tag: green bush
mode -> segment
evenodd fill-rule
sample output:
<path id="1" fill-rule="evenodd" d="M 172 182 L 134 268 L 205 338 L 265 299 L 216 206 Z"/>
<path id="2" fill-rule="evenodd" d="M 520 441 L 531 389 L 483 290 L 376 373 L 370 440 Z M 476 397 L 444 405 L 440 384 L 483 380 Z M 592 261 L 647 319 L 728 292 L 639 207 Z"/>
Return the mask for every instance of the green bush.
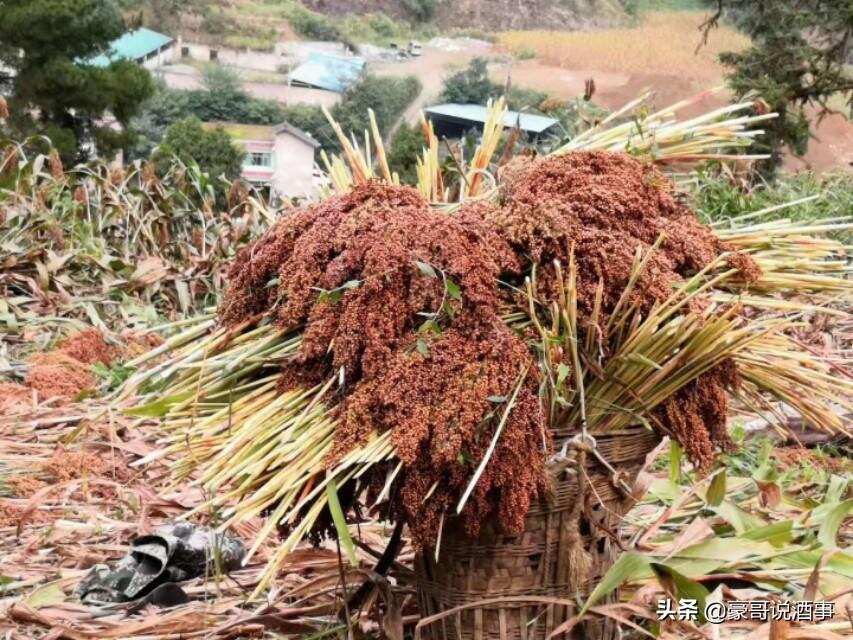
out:
<path id="1" fill-rule="evenodd" d="M 275 101 L 252 98 L 242 90 L 234 72 L 211 64 L 204 70 L 203 81 L 206 88 L 197 90 L 181 90 L 171 89 L 161 83 L 152 97 L 143 104 L 139 114 L 130 121 L 130 129 L 135 137 L 135 142 L 128 152 L 128 159 L 146 158 L 162 139 L 168 126 L 180 120 L 193 116 L 204 122 L 218 121 L 251 124 L 275 124 L 285 119 L 282 107 Z"/>
<path id="2" fill-rule="evenodd" d="M 367 22 L 376 35 L 383 38 L 391 38 L 397 35 L 399 31 L 398 26 L 394 21 L 394 20 L 385 14 L 369 14 L 367 17 Z"/>
<path id="3" fill-rule="evenodd" d="M 378 127 L 383 134 L 393 125 L 420 92 L 421 84 L 413 75 L 401 78 L 367 75 L 358 83 L 349 88 L 343 95 L 342 101 L 331 109 L 332 115 L 346 133 L 353 132 L 360 137 L 369 126 L 368 109 L 374 109 Z M 302 105 L 284 107 L 283 112 L 284 119 L 309 133 L 322 144 L 324 149 L 329 152 L 340 152 L 340 146 L 336 136 L 318 107 Z"/>
<path id="4" fill-rule="evenodd" d="M 327 41 L 335 41 L 341 39 L 341 34 L 339 30 L 326 16 L 312 11 L 299 4 L 295 4 L 288 17 L 289 22 L 296 32 L 304 37 L 311 39 Z"/>
<path id="5" fill-rule="evenodd" d="M 534 110 L 539 110 L 539 106 L 549 97 L 547 93 L 539 90 L 516 87 L 511 87 L 509 93 L 506 97 L 508 108 L 515 110 L 523 110 L 527 111 Z M 503 87 L 497 84 L 495 96 L 500 95 L 503 91 Z"/>
<path id="6" fill-rule="evenodd" d="M 524 46 L 513 52 L 515 57 L 519 60 L 524 60 L 533 59 L 537 57 L 537 51 L 532 47 L 528 46 Z"/>
<path id="7" fill-rule="evenodd" d="M 455 73 L 445 80 L 442 92 L 439 97 L 440 102 L 468 104 L 485 104 L 489 98 L 495 95 L 500 90 L 488 79 L 487 62 L 486 58 L 476 57 L 471 60 L 466 68 Z"/>
<path id="8" fill-rule="evenodd" d="M 233 144 L 229 135 L 221 128 L 205 129 L 198 118 L 190 117 L 170 125 L 157 152 L 158 165 L 168 165 L 172 157 L 177 157 L 185 163 L 196 162 L 202 171 L 214 178 L 224 175 L 227 179 L 232 180 L 240 176 L 244 152 Z"/>
<path id="9" fill-rule="evenodd" d="M 489 99 L 497 98 L 505 93 L 505 87 L 490 80 L 488 76 L 487 60 L 480 57 L 473 58 L 466 68 L 457 72 L 446 79 L 439 100 L 443 102 L 467 104 L 486 104 Z M 539 105 L 549 96 L 546 92 L 524 88 L 512 87 L 506 97 L 508 108 L 515 110 L 538 110 Z"/>
<path id="10" fill-rule="evenodd" d="M 412 127 L 404 123 L 398 130 L 388 150 L 388 161 L 390 169 L 397 172 L 403 184 L 413 184 L 417 182 L 416 161 L 420 155 L 425 143 L 423 135 L 419 127 Z"/>
<path id="11" fill-rule="evenodd" d="M 694 207 L 704 221 L 711 222 L 722 221 L 807 197 L 817 195 L 817 199 L 768 213 L 756 218 L 756 223 L 786 218 L 810 223 L 829 218 L 849 215 L 853 208 L 853 174 L 842 172 L 819 175 L 809 172 L 790 174 L 780 173 L 774 183 L 761 183 L 746 189 L 733 183 L 731 179 L 709 170 L 702 174 L 693 195 Z M 849 230 L 833 234 L 838 238 L 848 243 L 853 241 L 853 234 Z"/>
<path id="12" fill-rule="evenodd" d="M 136 143 L 127 155 L 131 159 L 147 157 L 164 136 L 169 125 L 188 117 L 194 117 L 203 122 L 235 122 L 247 124 L 275 124 L 286 121 L 310 134 L 321 143 L 328 152 L 340 152 L 340 146 L 336 136 L 319 107 L 307 105 L 282 106 L 273 101 L 252 98 L 243 91 L 233 73 L 218 67 L 207 68 L 204 75 L 205 89 L 187 91 L 170 89 L 161 84 L 155 95 L 144 104 L 141 114 L 132 121 L 132 129 L 137 135 Z M 374 109 L 380 131 L 384 133 L 392 126 L 421 91 L 420 82 L 414 77 L 382 77 L 367 75 L 343 94 L 342 101 L 330 110 L 345 132 L 353 131 L 360 136 L 369 125 L 368 109 Z"/>
<path id="13" fill-rule="evenodd" d="M 421 91 L 421 83 L 413 76 L 399 77 L 384 77 L 368 75 L 344 93 L 342 101 L 332 109 L 332 114 L 341 125 L 344 131 L 354 131 L 359 134 L 369 125 L 368 108 L 374 110 L 379 128 L 383 132 L 392 126 L 397 119 Z"/>
<path id="14" fill-rule="evenodd" d="M 416 21 L 423 22 L 429 21 L 434 17 L 437 4 L 436 0 L 402 0 L 403 6 L 412 16 Z"/>
<path id="15" fill-rule="evenodd" d="M 202 13 L 201 30 L 212 35 L 221 35 L 227 33 L 229 29 L 229 24 L 224 14 L 221 10 L 207 6 L 203 6 Z"/>

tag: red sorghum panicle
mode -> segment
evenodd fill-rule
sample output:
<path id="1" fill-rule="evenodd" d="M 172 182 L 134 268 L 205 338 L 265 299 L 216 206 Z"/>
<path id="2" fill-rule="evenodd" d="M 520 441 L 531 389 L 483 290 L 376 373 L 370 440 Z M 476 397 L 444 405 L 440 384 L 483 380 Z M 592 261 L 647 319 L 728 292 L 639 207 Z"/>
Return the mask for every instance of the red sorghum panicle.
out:
<path id="1" fill-rule="evenodd" d="M 543 464 L 551 445 L 539 396 L 539 370 L 527 336 L 514 333 L 499 317 L 518 294 L 498 284 L 499 280 L 520 283 L 536 264 L 537 297 L 544 302 L 555 294 L 555 259 L 566 265 L 572 252 L 577 263 L 580 324 L 587 327 L 597 287 L 603 286 L 602 322 L 611 314 L 629 279 L 638 250 L 646 252 L 663 232 L 665 239 L 649 261 L 627 303 L 644 312 L 670 295 L 674 284 L 712 262 L 727 249 L 674 195 L 670 185 L 657 170 L 620 153 L 583 152 L 539 160 L 520 159 L 505 167 L 498 199 L 472 201 L 451 213 L 434 209 L 413 189 L 372 182 L 287 215 L 257 241 L 240 252 L 229 274 L 229 291 L 220 310 L 220 319 L 230 327 L 261 313 L 270 313 L 283 328 L 303 330 L 299 354 L 283 365 L 280 387 L 286 389 L 344 375 L 334 448 L 326 463 L 331 465 L 373 433 L 390 431 L 397 455 L 404 464 L 395 489 L 391 513 L 406 520 L 418 546 L 435 542 L 442 514 L 456 504 L 486 452 L 515 387 L 519 388 L 517 402 L 508 415 L 496 448 L 463 512 L 463 524 L 472 536 L 489 520 L 508 533 L 519 532 L 531 503 L 547 489 Z M 730 445 L 725 432 L 726 388 L 736 383 L 735 367 L 726 364 L 697 379 L 655 411 L 657 421 L 680 440 L 701 469 L 707 468 L 716 448 Z M 728 262 L 751 281 L 761 273 L 750 257 L 734 254 Z"/>

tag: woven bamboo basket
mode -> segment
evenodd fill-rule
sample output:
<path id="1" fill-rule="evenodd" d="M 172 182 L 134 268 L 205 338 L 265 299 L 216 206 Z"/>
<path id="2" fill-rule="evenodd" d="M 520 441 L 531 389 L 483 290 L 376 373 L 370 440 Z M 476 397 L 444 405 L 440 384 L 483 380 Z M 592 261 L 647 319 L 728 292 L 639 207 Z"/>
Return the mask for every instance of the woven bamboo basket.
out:
<path id="1" fill-rule="evenodd" d="M 422 620 L 418 634 L 433 640 L 541 640 L 574 614 L 621 551 L 618 539 L 619 521 L 635 502 L 629 489 L 649 454 L 660 441 L 660 435 L 640 428 L 613 433 L 596 434 L 594 448 L 580 446 L 561 463 L 548 468 L 553 480 L 553 492 L 528 512 L 523 533 L 514 537 L 485 532 L 475 541 L 464 535 L 461 521 L 446 521 L 438 559 L 429 551 L 420 554 L 415 560 L 415 579 Z M 571 637 L 601 640 L 615 637 L 616 631 L 608 621 L 590 619 L 574 631 Z"/>

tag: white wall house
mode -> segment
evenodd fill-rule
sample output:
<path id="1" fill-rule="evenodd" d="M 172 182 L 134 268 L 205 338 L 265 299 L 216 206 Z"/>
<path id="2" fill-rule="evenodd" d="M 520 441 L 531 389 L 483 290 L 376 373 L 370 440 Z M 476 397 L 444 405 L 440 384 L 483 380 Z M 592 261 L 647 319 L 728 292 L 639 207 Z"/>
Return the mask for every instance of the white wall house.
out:
<path id="1" fill-rule="evenodd" d="M 246 152 L 242 173 L 243 179 L 258 188 L 269 188 L 272 197 L 285 198 L 312 198 L 317 194 L 318 186 L 317 172 L 315 172 L 315 151 L 321 145 L 307 133 L 287 123 L 271 126 L 219 123 Z M 218 124 L 209 122 L 207 126 L 215 126 Z"/>

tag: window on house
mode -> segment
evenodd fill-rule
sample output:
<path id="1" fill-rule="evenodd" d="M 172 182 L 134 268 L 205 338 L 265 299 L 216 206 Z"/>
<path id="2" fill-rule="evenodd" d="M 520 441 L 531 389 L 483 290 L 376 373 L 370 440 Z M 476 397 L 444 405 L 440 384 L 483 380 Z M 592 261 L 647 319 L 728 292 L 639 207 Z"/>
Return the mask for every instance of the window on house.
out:
<path id="1" fill-rule="evenodd" d="M 263 152 L 250 152 L 245 155 L 244 166 L 265 167 L 272 167 L 272 154 Z"/>

